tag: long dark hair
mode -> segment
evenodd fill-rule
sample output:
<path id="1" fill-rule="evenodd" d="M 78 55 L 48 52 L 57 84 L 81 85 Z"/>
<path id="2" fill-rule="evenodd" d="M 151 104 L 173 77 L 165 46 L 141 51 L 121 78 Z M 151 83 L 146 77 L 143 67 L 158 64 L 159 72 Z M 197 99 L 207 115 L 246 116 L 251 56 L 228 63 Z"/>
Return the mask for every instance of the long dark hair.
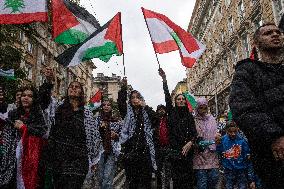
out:
<path id="1" fill-rule="evenodd" d="M 79 104 L 79 109 L 83 108 L 85 104 L 85 96 L 83 87 L 82 83 L 81 83 L 78 81 L 72 81 L 69 85 L 67 90 L 67 94 L 64 98 L 63 101 L 64 99 L 62 106 L 58 108 L 58 111 L 62 111 L 62 114 L 67 117 L 71 116 L 73 111 L 73 109 L 71 105 L 69 96 L 68 95 L 68 91 L 70 87 L 71 84 L 77 82 L 75 83 L 79 83 L 81 89 L 81 93 L 79 97 L 78 96 Z"/>
<path id="2" fill-rule="evenodd" d="M 20 90 L 20 91 L 24 92 L 28 90 L 32 91 L 33 95 L 32 100 L 32 104 L 30 110 L 30 115 L 39 115 L 41 111 L 40 104 L 39 100 L 40 101 L 37 89 L 32 85 L 25 85 L 27 86 L 23 86 Z M 20 103 L 18 109 L 17 107 L 17 112 L 18 116 L 20 116 L 25 115 L 25 111 L 22 104 L 22 102 L 20 99 Z"/>

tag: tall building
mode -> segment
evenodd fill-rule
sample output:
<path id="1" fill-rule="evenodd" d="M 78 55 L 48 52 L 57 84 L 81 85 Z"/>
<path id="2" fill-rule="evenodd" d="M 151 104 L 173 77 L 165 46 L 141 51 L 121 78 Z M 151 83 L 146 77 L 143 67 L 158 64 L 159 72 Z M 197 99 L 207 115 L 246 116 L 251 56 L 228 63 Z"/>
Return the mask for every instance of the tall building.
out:
<path id="1" fill-rule="evenodd" d="M 210 111 L 213 113 L 218 115 L 228 108 L 228 100 L 231 82 L 234 71 L 234 66 L 237 61 L 249 57 L 252 46 L 252 36 L 254 32 L 261 24 L 269 22 L 278 23 L 280 18 L 281 9 L 283 13 L 284 1 L 282 0 L 196 0 L 194 10 L 189 24 L 188 31 L 192 33 L 201 42 L 206 45 L 207 49 L 198 62 L 193 68 L 187 70 L 187 81 L 190 92 L 196 95 L 210 95 L 209 100 Z M 217 109 L 215 106 L 215 99 L 218 103 Z M 214 99 L 214 94 L 218 98 Z"/>
<path id="2" fill-rule="evenodd" d="M 54 42 L 51 37 L 50 29 L 47 23 L 32 23 L 29 30 L 20 30 L 16 35 L 18 35 L 18 41 L 15 42 L 15 46 L 21 49 L 23 53 L 23 58 L 21 63 L 21 67 L 25 70 L 27 75 L 26 82 L 33 82 L 38 86 L 42 84 L 43 82 L 41 71 L 44 67 L 51 66 L 54 70 L 55 76 L 55 83 L 54 92 L 58 97 L 62 97 L 66 95 L 68 84 L 72 81 L 76 80 L 81 82 L 84 86 L 85 95 L 88 100 L 93 93 L 93 80 L 92 71 L 96 68 L 91 61 L 85 62 L 75 67 L 71 68 L 67 68 L 57 63 L 53 58 L 57 56 L 69 47 L 66 45 L 61 45 Z"/>
<path id="3" fill-rule="evenodd" d="M 106 76 L 102 73 L 97 73 L 97 77 L 94 78 L 94 90 L 99 90 L 103 91 L 103 95 L 106 96 L 111 99 L 115 102 L 117 102 L 118 96 L 118 91 L 120 90 L 121 78 L 122 77 L 115 75 L 117 74 L 112 74 L 112 77 Z"/>

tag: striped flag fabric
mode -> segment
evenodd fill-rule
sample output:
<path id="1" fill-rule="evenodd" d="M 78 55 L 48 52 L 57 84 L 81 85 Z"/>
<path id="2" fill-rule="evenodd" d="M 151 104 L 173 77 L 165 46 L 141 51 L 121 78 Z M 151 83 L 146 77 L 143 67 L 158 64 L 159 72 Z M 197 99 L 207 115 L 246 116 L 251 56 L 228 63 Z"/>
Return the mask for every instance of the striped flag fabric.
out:
<path id="1" fill-rule="evenodd" d="M 142 7 L 142 11 L 144 15 L 145 20 L 149 30 L 155 52 L 160 54 L 167 53 L 173 51 L 179 50 L 180 55 L 182 64 L 187 68 L 191 68 L 199 57 L 200 57 L 205 50 L 205 45 L 202 44 L 197 40 L 189 33 L 173 22 L 167 17 L 165 15 L 154 12 L 146 9 Z"/>
<path id="2" fill-rule="evenodd" d="M 192 111 L 196 108 L 197 104 L 195 96 L 188 91 L 187 91 L 183 93 L 186 98 L 187 105 L 190 112 L 194 112 Z"/>
<path id="3" fill-rule="evenodd" d="M 71 66 L 75 66 L 79 64 L 83 61 L 91 60 L 93 58 L 98 58 L 104 62 L 108 62 L 113 55 L 119 56 L 123 54 L 122 42 L 121 21 L 121 13 L 119 12 L 107 23 L 103 26 L 97 30 L 83 42 L 70 48 L 66 50 L 61 54 L 55 58 L 56 61 L 64 66 L 70 67 Z"/>
<path id="4" fill-rule="evenodd" d="M 52 9 L 52 34 L 55 42 L 62 44 L 78 44 L 82 42 L 86 39 L 100 27 L 100 25 L 96 18 L 86 10 L 75 3 L 74 3 L 69 0 L 53 0 L 51 5 Z"/>
<path id="5" fill-rule="evenodd" d="M 14 73 L 14 69 L 5 70 L 1 69 L 0 70 L 0 78 L 1 76 L 7 78 L 9 80 L 16 80 Z"/>
<path id="6" fill-rule="evenodd" d="M 99 89 L 99 91 L 97 91 L 95 95 L 89 100 L 89 102 L 88 106 L 89 106 L 91 110 L 94 110 L 101 106 L 102 93 Z"/>
<path id="7" fill-rule="evenodd" d="M 48 17 L 47 12 L 48 12 L 47 5 L 47 1 L 45 0 L 0 0 L 0 24 L 21 24 L 35 22 L 46 22 L 48 21 Z"/>

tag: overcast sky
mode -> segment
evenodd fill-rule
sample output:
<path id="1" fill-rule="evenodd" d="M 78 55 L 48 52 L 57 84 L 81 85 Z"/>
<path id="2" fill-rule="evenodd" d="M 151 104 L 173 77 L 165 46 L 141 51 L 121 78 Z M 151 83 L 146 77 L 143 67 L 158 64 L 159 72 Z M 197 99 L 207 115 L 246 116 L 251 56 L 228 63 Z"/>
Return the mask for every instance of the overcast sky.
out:
<path id="1" fill-rule="evenodd" d="M 169 18 L 184 29 L 187 29 L 194 6 L 196 0 L 81 0 L 81 5 L 87 9 L 91 13 L 95 15 L 102 26 L 118 12 L 122 12 L 122 29 L 124 53 L 124 59 L 126 70 L 126 75 L 130 84 L 144 96 L 146 103 L 155 109 L 158 104 L 165 104 L 161 78 L 158 74 L 158 66 L 148 31 L 144 21 L 143 15 L 141 11 L 141 7 L 166 15 Z M 177 83 L 186 77 L 185 67 L 182 66 L 180 57 L 178 51 L 158 56 L 161 66 L 167 74 L 167 78 L 170 92 L 172 91 Z M 113 73 L 123 76 L 122 57 L 113 57 L 107 64 L 96 59 L 92 60 L 98 68 L 94 70 L 94 76 L 98 73 L 103 73 L 110 76 Z"/>

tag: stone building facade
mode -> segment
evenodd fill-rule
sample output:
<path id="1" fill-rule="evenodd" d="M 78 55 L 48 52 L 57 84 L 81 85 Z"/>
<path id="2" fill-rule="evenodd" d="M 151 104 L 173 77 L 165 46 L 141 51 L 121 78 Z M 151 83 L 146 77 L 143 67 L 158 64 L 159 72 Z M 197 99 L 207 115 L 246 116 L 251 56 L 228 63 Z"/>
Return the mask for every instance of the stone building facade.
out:
<path id="1" fill-rule="evenodd" d="M 102 73 L 97 73 L 97 75 L 94 79 L 94 90 L 98 91 L 99 90 L 103 91 L 103 96 L 106 96 L 111 99 L 115 102 L 117 102 L 118 96 L 118 92 L 120 89 L 121 81 L 121 77 L 116 75 L 117 74 L 112 74 L 112 76 L 106 76 Z"/>
<path id="2" fill-rule="evenodd" d="M 188 31 L 192 33 L 201 42 L 206 45 L 207 49 L 202 56 L 194 66 L 193 68 L 187 70 L 187 80 L 189 91 L 196 95 L 210 95 L 209 102 L 211 112 L 218 115 L 228 108 L 228 98 L 230 89 L 230 85 L 234 71 L 234 66 L 237 61 L 249 57 L 252 46 L 252 36 L 254 32 L 261 24 L 269 22 L 278 23 L 284 6 L 284 0 L 196 0 L 196 2 L 191 19 L 189 24 Z M 214 94 L 217 98 L 218 105 L 216 109 Z"/>
<path id="3" fill-rule="evenodd" d="M 30 23 L 31 29 L 27 31 L 25 30 L 20 30 L 16 35 L 18 35 L 18 41 L 15 42 L 15 45 L 23 51 L 23 58 L 21 63 L 21 67 L 26 71 L 27 77 L 25 82 L 31 82 L 38 86 L 42 84 L 43 82 L 42 74 L 40 73 L 43 68 L 49 66 L 53 67 L 55 75 L 56 75 L 55 82 L 54 94 L 58 96 L 58 97 L 62 97 L 66 95 L 67 87 L 70 82 L 75 80 L 79 81 L 84 84 L 84 89 L 86 98 L 89 99 L 93 94 L 93 80 L 92 71 L 96 68 L 91 61 L 82 63 L 78 66 L 71 68 L 67 68 L 62 66 L 53 59 L 69 47 L 65 45 L 60 45 L 54 42 L 51 37 L 50 30 L 46 23 Z"/>

